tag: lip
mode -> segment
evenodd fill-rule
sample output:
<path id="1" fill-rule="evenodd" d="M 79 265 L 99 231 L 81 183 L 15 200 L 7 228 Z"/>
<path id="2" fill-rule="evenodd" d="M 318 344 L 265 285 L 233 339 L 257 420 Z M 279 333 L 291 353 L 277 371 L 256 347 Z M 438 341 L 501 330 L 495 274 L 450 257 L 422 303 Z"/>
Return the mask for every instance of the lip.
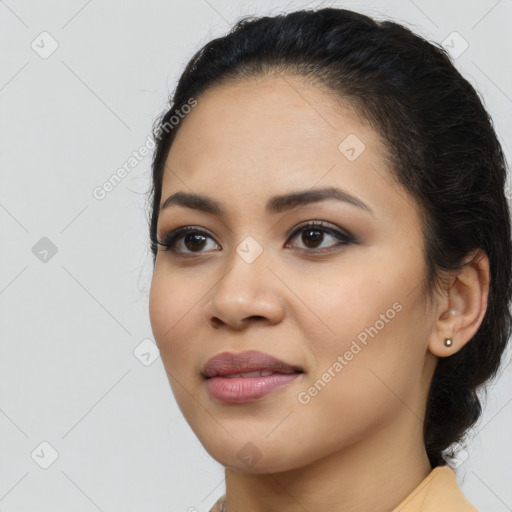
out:
<path id="1" fill-rule="evenodd" d="M 228 352 L 223 352 L 210 358 L 204 366 L 201 373 L 207 379 L 212 377 L 232 375 L 242 373 L 256 371 L 271 371 L 275 373 L 286 374 L 303 373 L 303 369 L 296 365 L 289 364 L 268 354 L 258 351 L 251 350 L 238 353 Z"/>
<path id="2" fill-rule="evenodd" d="M 268 354 L 257 351 L 247 351 L 239 353 L 223 352 L 211 358 L 206 364 L 201 372 L 204 378 L 211 397 L 225 403 L 239 404 L 257 400 L 290 384 L 304 373 L 301 367 L 289 364 Z M 273 372 L 269 375 L 267 374 L 255 376 L 241 376 L 237 373 L 258 372 Z"/>

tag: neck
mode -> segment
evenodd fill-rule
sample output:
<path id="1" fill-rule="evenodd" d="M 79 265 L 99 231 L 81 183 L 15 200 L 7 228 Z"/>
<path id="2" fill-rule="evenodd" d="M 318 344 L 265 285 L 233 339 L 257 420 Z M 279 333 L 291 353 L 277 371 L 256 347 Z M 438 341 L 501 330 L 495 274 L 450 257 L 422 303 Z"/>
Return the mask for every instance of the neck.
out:
<path id="1" fill-rule="evenodd" d="M 416 488 L 428 475 L 432 469 L 424 448 L 422 422 L 406 408 L 402 409 L 403 416 L 388 424 L 368 437 L 303 467 L 282 472 L 248 473 L 232 468 L 226 468 L 226 512 L 242 511 L 247 512 L 295 512 L 302 509 L 311 512 L 327 510 L 334 512 L 390 512 Z"/>

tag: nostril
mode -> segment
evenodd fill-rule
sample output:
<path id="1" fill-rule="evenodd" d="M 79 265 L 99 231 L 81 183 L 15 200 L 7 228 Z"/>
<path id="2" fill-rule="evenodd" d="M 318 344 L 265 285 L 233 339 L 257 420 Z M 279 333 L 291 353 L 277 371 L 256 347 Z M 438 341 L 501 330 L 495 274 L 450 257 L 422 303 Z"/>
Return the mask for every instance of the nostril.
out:
<path id="1" fill-rule="evenodd" d="M 212 317 L 214 318 L 211 318 L 211 323 L 214 328 L 219 328 L 222 323 L 222 321 L 216 317 Z"/>
<path id="2" fill-rule="evenodd" d="M 262 320 L 266 320 L 267 319 L 263 316 L 258 315 L 254 315 L 247 318 L 248 319 L 252 319 L 260 321 Z"/>
<path id="3" fill-rule="evenodd" d="M 234 321 L 223 320 L 216 316 L 210 316 L 208 320 L 212 327 L 216 329 L 220 327 L 225 324 L 230 325 L 236 329 L 242 329 L 253 321 L 262 322 L 268 322 L 268 318 L 264 316 L 260 315 L 253 315 L 244 318 L 238 321 L 232 320 Z"/>

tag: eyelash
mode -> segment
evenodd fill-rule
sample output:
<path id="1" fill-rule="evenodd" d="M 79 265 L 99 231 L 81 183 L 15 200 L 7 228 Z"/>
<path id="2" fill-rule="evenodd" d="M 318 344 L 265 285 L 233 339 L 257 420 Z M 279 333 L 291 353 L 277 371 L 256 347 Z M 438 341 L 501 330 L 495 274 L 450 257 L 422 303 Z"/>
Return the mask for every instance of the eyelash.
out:
<path id="1" fill-rule="evenodd" d="M 348 233 L 333 228 L 329 225 L 321 221 L 313 221 L 299 226 L 289 235 L 288 240 L 295 238 L 301 232 L 309 230 L 318 231 L 329 234 L 340 241 L 329 248 L 317 249 L 300 248 L 300 250 L 310 253 L 322 253 L 330 251 L 335 247 L 353 244 L 357 239 Z M 157 245 L 162 246 L 164 251 L 170 251 L 174 253 L 178 256 L 190 256 L 202 254 L 202 251 L 194 251 L 182 253 L 176 250 L 176 243 L 183 238 L 184 235 L 191 233 L 203 235 L 213 239 L 206 231 L 192 226 L 185 226 L 164 234 L 162 241 L 157 241 Z"/>

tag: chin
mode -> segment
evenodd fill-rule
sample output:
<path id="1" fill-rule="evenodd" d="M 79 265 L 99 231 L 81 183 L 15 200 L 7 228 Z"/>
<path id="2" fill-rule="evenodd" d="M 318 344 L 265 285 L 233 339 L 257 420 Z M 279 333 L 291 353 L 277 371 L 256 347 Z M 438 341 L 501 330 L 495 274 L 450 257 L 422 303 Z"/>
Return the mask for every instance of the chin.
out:
<path id="1" fill-rule="evenodd" d="M 283 445 L 283 440 L 271 442 L 263 435 L 261 441 L 252 441 L 245 439 L 236 439 L 226 436 L 222 440 L 218 438 L 214 444 L 206 441 L 200 440 L 204 447 L 211 457 L 224 467 L 247 473 L 258 474 L 276 473 L 296 469 L 302 466 L 305 462 L 297 458 L 298 453 L 295 445 L 287 447 Z"/>

